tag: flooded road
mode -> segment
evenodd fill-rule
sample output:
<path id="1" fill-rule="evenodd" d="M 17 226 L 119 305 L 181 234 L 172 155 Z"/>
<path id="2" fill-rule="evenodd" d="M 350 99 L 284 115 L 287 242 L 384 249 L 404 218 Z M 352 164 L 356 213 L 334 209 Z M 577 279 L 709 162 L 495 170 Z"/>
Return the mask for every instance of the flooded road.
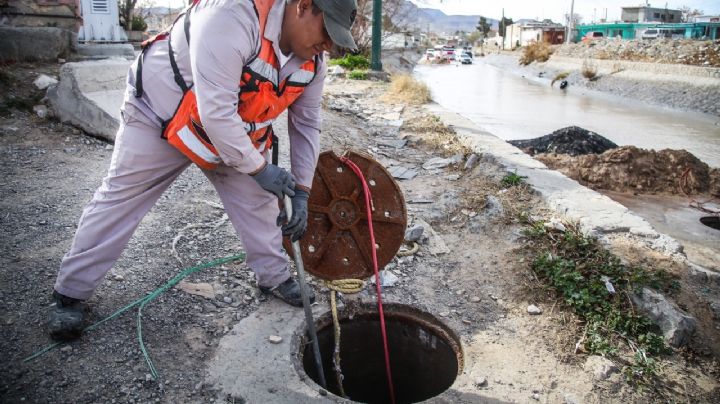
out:
<path id="1" fill-rule="evenodd" d="M 582 95 L 582 89 L 572 88 L 567 92 L 531 81 L 476 60 L 474 65 L 416 66 L 414 75 L 430 86 L 434 100 L 446 108 L 466 117 L 487 131 L 505 140 L 534 138 L 545 135 L 564 127 L 574 125 L 596 132 L 620 145 L 633 145 L 648 149 L 686 149 L 712 167 L 720 167 L 720 118 L 714 118 L 708 115 L 676 111 L 643 105 L 604 94 Z"/>

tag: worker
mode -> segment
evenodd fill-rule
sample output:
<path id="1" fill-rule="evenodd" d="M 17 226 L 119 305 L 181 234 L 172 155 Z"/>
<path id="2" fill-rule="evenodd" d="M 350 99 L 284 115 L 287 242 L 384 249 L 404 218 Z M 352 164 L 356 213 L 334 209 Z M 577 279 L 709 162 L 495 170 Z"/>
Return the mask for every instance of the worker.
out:
<path id="1" fill-rule="evenodd" d="M 81 215 L 72 246 L 62 260 L 52 296 L 54 301 L 47 324 L 50 336 L 61 341 L 79 337 L 85 322 L 85 303 L 117 260 L 141 220 L 171 183 L 192 163 L 198 165 L 215 188 L 233 225 L 245 248 L 247 265 L 253 269 L 260 292 L 273 295 L 294 306 L 302 306 L 299 284 L 289 272 L 287 257 L 281 250 L 282 234 L 295 241 L 301 238 L 307 225 L 307 203 L 319 152 L 321 99 L 326 68 L 324 54 L 334 43 L 342 48 L 356 49 L 350 30 L 356 16 L 357 0 L 195 0 L 168 31 L 149 40 L 129 70 L 120 124 L 108 173 Z M 291 172 L 268 162 L 278 149 L 271 122 L 286 109 L 287 113 Z M 287 219 L 278 202 L 287 196 L 292 200 L 292 217 Z"/>

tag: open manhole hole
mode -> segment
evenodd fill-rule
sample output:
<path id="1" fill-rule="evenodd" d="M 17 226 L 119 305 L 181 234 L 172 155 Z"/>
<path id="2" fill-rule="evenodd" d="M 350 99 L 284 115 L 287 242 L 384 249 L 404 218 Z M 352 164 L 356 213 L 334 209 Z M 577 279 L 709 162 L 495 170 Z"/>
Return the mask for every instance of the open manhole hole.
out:
<path id="1" fill-rule="evenodd" d="M 701 217 L 700 220 L 701 223 L 711 228 L 718 230 L 720 230 L 720 216 L 708 216 L 704 217 Z"/>
<path id="2" fill-rule="evenodd" d="M 415 403 L 437 396 L 449 388 L 463 368 L 463 354 L 459 338 L 452 330 L 431 315 L 410 306 L 388 303 L 384 308 L 392 372 L 397 403 Z M 349 305 L 339 313 L 341 330 L 340 355 L 344 390 L 349 400 L 366 403 L 389 403 L 390 399 L 386 376 L 384 355 L 377 307 L 369 305 Z M 331 315 L 328 313 L 316 320 L 319 344 L 328 391 L 340 396 L 337 378 L 332 361 L 334 350 L 334 333 Z M 303 336 L 298 343 L 299 363 L 306 374 L 318 384 L 318 378 L 312 345 Z"/>

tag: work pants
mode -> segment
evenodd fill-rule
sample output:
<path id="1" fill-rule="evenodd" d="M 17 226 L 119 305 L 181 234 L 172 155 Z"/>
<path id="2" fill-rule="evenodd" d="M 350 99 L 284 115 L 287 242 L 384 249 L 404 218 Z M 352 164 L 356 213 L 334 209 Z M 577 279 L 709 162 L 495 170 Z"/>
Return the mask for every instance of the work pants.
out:
<path id="1" fill-rule="evenodd" d="M 124 116 L 119 129 L 108 173 L 83 212 L 70 250 L 63 258 L 54 290 L 66 296 L 78 299 L 86 299 L 91 296 L 106 274 L 118 259 L 141 220 L 167 188 L 190 164 L 190 160 L 160 137 L 159 128 Z M 275 222 L 279 212 L 277 197 L 261 188 L 251 177 L 225 165 L 220 165 L 216 170 L 202 170 L 217 191 L 232 224 L 240 237 L 247 254 L 246 261 L 255 274 L 258 284 L 264 286 L 276 286 L 289 278 L 286 255 L 281 251 L 281 231 Z"/>

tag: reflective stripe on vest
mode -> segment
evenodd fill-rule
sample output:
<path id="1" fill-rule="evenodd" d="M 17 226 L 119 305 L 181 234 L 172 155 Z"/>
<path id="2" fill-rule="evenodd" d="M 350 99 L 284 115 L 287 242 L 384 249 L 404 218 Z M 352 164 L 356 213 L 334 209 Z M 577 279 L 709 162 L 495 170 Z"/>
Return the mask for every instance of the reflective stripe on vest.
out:
<path id="1" fill-rule="evenodd" d="M 289 107 L 302 93 L 307 85 L 315 78 L 319 61 L 318 56 L 302 64 L 298 71 L 292 73 L 282 82 L 278 84 L 280 65 L 274 50 L 273 43 L 264 37 L 267 18 L 275 0 L 255 0 L 254 5 L 258 15 L 261 41 L 260 50 L 257 56 L 243 68 L 239 91 L 238 113 L 245 123 L 244 127 L 254 146 L 261 152 L 273 147 L 274 134 L 272 128 L 273 121 Z M 191 84 L 187 85 L 183 80 L 176 65 L 172 46 L 168 43 L 169 57 L 176 81 L 185 92 L 174 116 L 163 124 L 163 137 L 203 169 L 214 169 L 220 161 L 219 155 L 206 134 L 200 122 L 196 99 Z M 188 40 L 191 10 L 197 1 L 186 11 L 184 24 Z"/>

